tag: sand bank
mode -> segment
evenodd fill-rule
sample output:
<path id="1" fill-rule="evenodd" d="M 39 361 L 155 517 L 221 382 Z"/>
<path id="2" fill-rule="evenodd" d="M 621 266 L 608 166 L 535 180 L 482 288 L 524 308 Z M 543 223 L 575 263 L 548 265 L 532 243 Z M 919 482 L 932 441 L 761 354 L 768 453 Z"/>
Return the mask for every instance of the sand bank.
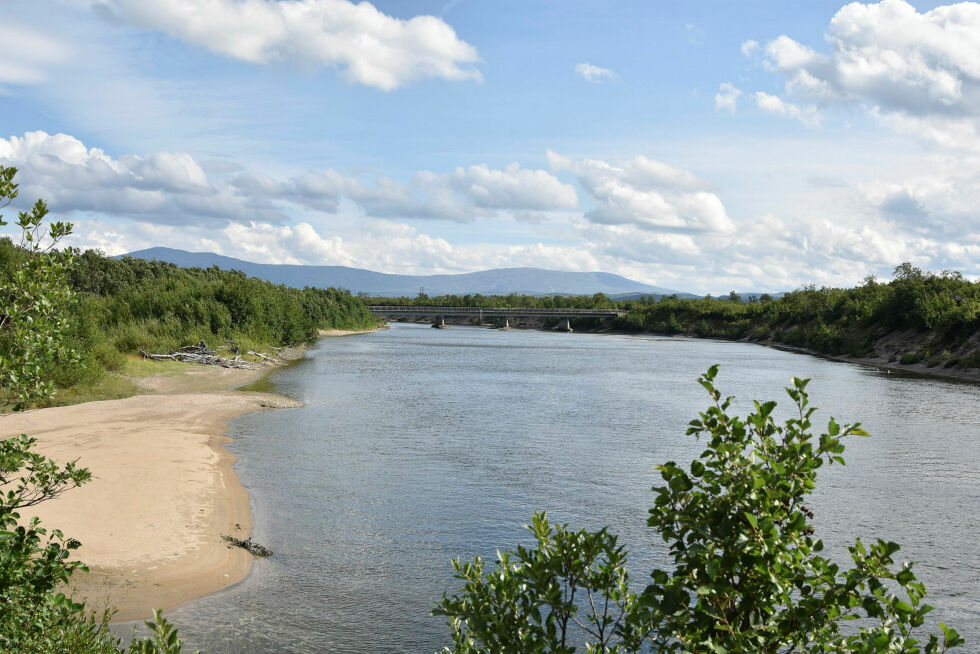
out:
<path id="1" fill-rule="evenodd" d="M 321 329 L 317 334 L 321 337 L 337 337 L 368 333 L 374 332 L 389 328 L 386 322 L 384 325 L 367 329 L 353 330 L 343 330 L 333 329 L 325 330 Z"/>
<path id="2" fill-rule="evenodd" d="M 141 379 L 142 396 L 38 410 L 0 417 L 0 438 L 25 433 L 38 439 L 37 450 L 61 463 L 76 458 L 94 474 L 91 482 L 56 499 L 21 512 L 24 516 L 36 514 L 46 526 L 57 528 L 83 543 L 77 555 L 92 571 L 74 575 L 75 593 L 88 599 L 90 608 L 100 608 L 106 598 L 119 609 L 114 620 L 130 620 L 151 617 L 153 608 L 167 609 L 241 581 L 249 572 L 253 557 L 240 548 L 229 548 L 220 536 L 227 534 L 244 537 L 252 533 L 249 497 L 232 468 L 234 457 L 221 446 L 230 440 L 224 436 L 229 419 L 255 410 L 300 406 L 295 401 L 275 395 L 227 390 L 255 379 L 262 371 L 229 370 L 188 364 L 186 371 Z"/>

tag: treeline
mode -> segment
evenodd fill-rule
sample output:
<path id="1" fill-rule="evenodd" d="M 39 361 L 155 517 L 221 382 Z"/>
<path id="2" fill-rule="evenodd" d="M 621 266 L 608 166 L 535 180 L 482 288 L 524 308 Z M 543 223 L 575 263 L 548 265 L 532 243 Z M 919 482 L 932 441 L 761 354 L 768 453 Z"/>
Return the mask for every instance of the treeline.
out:
<path id="1" fill-rule="evenodd" d="M 566 295 L 536 296 L 512 293 L 507 295 L 487 296 L 480 294 L 428 296 L 424 294 L 412 297 L 374 297 L 364 300 L 374 305 L 425 306 L 447 306 L 496 308 L 504 307 L 596 309 L 611 308 L 622 304 L 611 299 L 601 292 L 590 296 L 570 296 Z"/>
<path id="2" fill-rule="evenodd" d="M 212 345 L 235 344 L 243 351 L 295 344 L 313 339 L 321 328 L 349 329 L 366 328 L 377 324 L 362 302 L 345 291 L 335 289 L 291 288 L 213 267 L 207 269 L 183 268 L 169 263 L 130 258 L 112 259 L 92 250 L 76 255 L 67 270 L 67 281 L 74 295 L 68 310 L 74 349 L 81 354 L 83 366 L 66 366 L 56 372 L 58 386 L 68 386 L 119 367 L 125 356 L 138 353 L 140 348 L 159 352 L 204 340 Z M 7 239 L 0 239 L 0 279 L 9 277 L 26 256 L 51 256 L 43 254 L 30 255 Z"/>
<path id="3" fill-rule="evenodd" d="M 892 361 L 909 364 L 922 362 L 930 366 L 980 368 L 980 283 L 968 281 L 959 272 L 928 273 L 905 262 L 894 270 L 894 279 L 884 284 L 869 276 L 859 287 L 844 289 L 807 286 L 774 299 L 766 294 L 744 298 L 734 292 L 722 298 L 682 299 L 672 296 L 615 302 L 605 295 L 536 297 L 516 294 L 489 297 L 479 295 L 372 299 L 371 303 L 449 306 L 580 308 L 622 308 L 629 313 L 611 324 L 619 330 L 776 343 L 805 348 L 829 355 L 884 356 Z M 585 321 L 580 327 L 591 327 Z"/>
<path id="4" fill-rule="evenodd" d="M 957 272 L 927 273 L 906 263 L 896 268 L 894 281 L 882 284 L 870 277 L 859 287 L 847 289 L 805 287 L 789 293 L 779 299 L 744 302 L 734 294 L 724 299 L 681 300 L 666 297 L 657 302 L 623 302 L 631 312 L 618 321 L 619 328 L 739 340 L 767 341 L 805 348 L 828 354 L 863 357 L 884 355 L 893 361 L 908 364 L 924 361 L 931 366 L 980 367 L 976 341 L 980 327 L 980 284 L 968 281 Z"/>

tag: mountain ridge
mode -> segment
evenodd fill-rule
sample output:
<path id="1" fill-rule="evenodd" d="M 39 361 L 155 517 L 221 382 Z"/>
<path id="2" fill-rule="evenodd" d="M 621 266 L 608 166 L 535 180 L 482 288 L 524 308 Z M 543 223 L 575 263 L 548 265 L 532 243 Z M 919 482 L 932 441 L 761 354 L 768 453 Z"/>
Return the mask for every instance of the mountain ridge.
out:
<path id="1" fill-rule="evenodd" d="M 676 294 L 680 297 L 697 297 L 691 294 L 638 282 L 616 274 L 598 271 L 590 272 L 566 272 L 527 267 L 501 268 L 468 273 L 427 275 L 407 275 L 384 273 L 344 266 L 318 266 L 257 263 L 209 252 L 191 252 L 172 248 L 156 247 L 128 253 L 120 256 L 169 262 L 184 267 L 206 268 L 216 265 L 220 268 L 240 271 L 250 276 L 289 286 L 301 287 L 305 286 L 346 288 L 352 292 L 381 297 L 416 297 L 421 287 L 429 296 L 478 294 L 487 295 L 506 295 L 510 293 L 533 295 L 590 295 L 601 292 L 611 297 L 619 295 L 643 295 L 658 296 Z"/>

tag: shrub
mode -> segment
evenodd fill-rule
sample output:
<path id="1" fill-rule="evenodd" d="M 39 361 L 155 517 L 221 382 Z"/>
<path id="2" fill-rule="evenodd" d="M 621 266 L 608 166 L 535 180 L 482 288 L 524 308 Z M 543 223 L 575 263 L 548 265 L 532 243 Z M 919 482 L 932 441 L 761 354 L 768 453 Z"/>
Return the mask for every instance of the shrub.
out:
<path id="1" fill-rule="evenodd" d="M 811 511 L 804 502 L 815 486 L 817 472 L 823 464 L 843 464 L 844 437 L 867 435 L 857 424 L 841 426 L 831 418 L 824 433 L 813 434 L 805 380 L 794 379 L 787 391 L 795 406 L 794 416 L 778 426 L 772 416 L 776 402 L 755 403 L 755 410 L 743 419 L 728 414 L 733 398 L 723 398 L 713 384 L 719 366 L 713 366 L 699 381 L 709 394 L 713 404 L 690 424 L 687 434 L 706 440 L 706 449 L 685 468 L 671 461 L 659 467 L 662 484 L 654 488 L 656 498 L 648 522 L 667 544 L 673 570 L 654 569 L 648 586 L 636 595 L 630 588 L 625 553 L 605 529 L 593 533 L 549 525 L 543 515 L 536 515 L 531 528 L 538 546 L 499 554 L 496 566 L 489 570 L 479 557 L 470 563 L 453 562 L 457 578 L 465 583 L 457 594 L 443 597 L 434 613 L 448 617 L 454 645 L 443 651 L 459 654 L 502 652 L 572 652 L 582 640 L 588 652 L 770 652 L 937 653 L 964 643 L 956 631 L 939 623 L 943 638 L 931 633 L 921 642 L 916 632 L 932 608 L 922 602 L 926 592 L 907 562 L 895 567 L 896 543 L 879 540 L 868 547 L 858 540 L 848 549 L 853 565 L 845 570 L 822 555 L 823 543 L 814 536 Z M 844 621 L 864 617 L 862 625 L 844 629 Z M 573 644 L 568 625 L 581 628 Z"/>

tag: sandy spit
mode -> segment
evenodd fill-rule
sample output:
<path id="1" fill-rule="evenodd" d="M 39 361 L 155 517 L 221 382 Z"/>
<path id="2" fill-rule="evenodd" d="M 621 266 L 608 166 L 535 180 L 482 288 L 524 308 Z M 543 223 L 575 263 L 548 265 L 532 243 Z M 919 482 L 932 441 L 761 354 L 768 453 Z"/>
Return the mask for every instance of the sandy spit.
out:
<path id="1" fill-rule="evenodd" d="M 301 406 L 297 402 L 277 395 L 227 390 L 255 379 L 262 371 L 227 370 L 189 364 L 186 373 L 151 377 L 142 384 L 144 394 L 123 399 L 44 409 L 0 417 L 0 438 L 26 433 L 38 439 L 37 450 L 61 463 L 75 459 L 92 472 L 93 481 L 60 497 L 21 512 L 24 518 L 37 514 L 44 525 L 61 529 L 65 535 L 82 541 L 76 557 L 86 563 L 92 572 L 74 574 L 75 595 L 87 598 L 89 608 L 100 610 L 106 599 L 119 610 L 113 620 L 124 621 L 151 617 L 153 608 L 168 609 L 239 582 L 247 576 L 253 557 L 240 548 L 229 548 L 221 535 L 250 536 L 252 526 L 249 497 L 232 468 L 235 459 L 225 448 L 228 419 L 257 410 Z"/>
<path id="2" fill-rule="evenodd" d="M 340 337 L 374 332 L 389 328 L 389 326 L 386 322 L 384 325 L 372 328 L 357 330 L 342 330 L 336 329 L 324 330 L 322 329 L 317 332 L 320 337 Z"/>

